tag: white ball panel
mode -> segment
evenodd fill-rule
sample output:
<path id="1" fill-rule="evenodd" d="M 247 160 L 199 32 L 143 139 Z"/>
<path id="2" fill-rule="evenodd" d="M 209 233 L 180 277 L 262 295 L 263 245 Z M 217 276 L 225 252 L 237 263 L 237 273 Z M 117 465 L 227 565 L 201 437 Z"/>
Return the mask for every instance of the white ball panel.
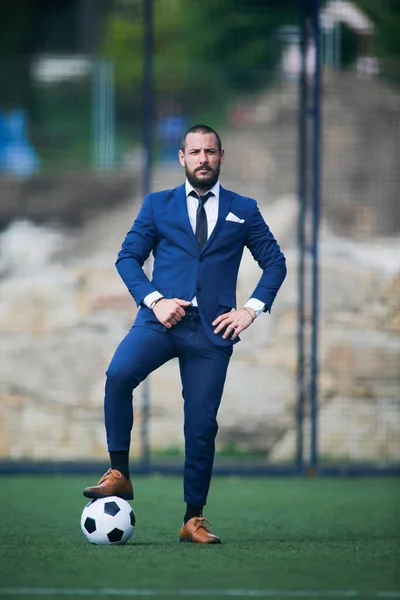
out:
<path id="1" fill-rule="evenodd" d="M 108 539 L 106 534 L 102 531 L 97 529 L 94 533 L 90 534 L 90 535 L 87 539 L 92 543 L 98 545 L 107 545 L 110 543 Z"/>

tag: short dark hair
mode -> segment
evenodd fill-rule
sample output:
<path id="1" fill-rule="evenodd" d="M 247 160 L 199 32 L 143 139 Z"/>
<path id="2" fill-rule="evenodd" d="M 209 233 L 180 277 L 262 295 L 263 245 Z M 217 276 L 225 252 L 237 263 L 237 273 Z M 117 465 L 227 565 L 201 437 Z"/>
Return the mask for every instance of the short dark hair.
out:
<path id="1" fill-rule="evenodd" d="M 214 134 L 216 138 L 218 147 L 219 153 L 221 153 L 222 145 L 221 139 L 218 133 L 214 129 L 207 125 L 202 124 L 198 124 L 191 127 L 186 131 L 181 140 L 181 144 L 180 149 L 184 152 L 186 144 L 187 135 L 191 133 Z"/>

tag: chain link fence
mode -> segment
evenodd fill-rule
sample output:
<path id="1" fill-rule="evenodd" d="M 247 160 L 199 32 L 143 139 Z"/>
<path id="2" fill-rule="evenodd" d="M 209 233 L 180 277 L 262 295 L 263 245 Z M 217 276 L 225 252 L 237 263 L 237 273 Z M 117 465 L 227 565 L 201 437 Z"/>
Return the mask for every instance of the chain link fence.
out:
<path id="1" fill-rule="evenodd" d="M 121 65 L 113 60 L 96 60 L 87 56 L 45 56 L 30 63 L 31 97 L 27 107 L 0 105 L 0 190 L 2 195 L 0 245 L 0 457 L 2 470 L 92 468 L 94 463 L 107 462 L 102 403 L 104 374 L 116 346 L 131 325 L 137 309 L 113 268 L 117 252 L 139 209 L 142 199 L 142 88 L 131 89 L 135 114 L 129 114 L 118 83 Z M 399 151 L 399 90 L 360 56 L 345 69 L 338 68 L 338 33 L 323 30 L 320 258 L 317 442 L 319 470 L 323 471 L 400 467 L 400 244 L 399 176 L 396 161 Z M 200 69 L 197 86 L 208 91 L 203 102 L 195 88 L 185 91 L 177 64 L 164 63 L 156 75 L 152 128 L 154 169 L 151 188 L 158 190 L 176 186 L 184 180 L 176 155 L 182 132 L 194 122 L 206 122 L 220 131 L 227 158 L 221 172 L 221 185 L 255 199 L 288 260 L 288 275 L 270 315 L 261 315 L 235 348 L 220 409 L 216 469 L 225 472 L 300 472 L 308 466 L 313 426 L 308 400 L 298 423 L 298 363 L 299 75 L 301 60 L 296 6 L 286 26 L 276 26 L 268 61 L 251 76 L 264 82 L 258 92 L 237 92 L 227 98 L 217 81 Z M 152 375 L 145 391 L 142 384 L 134 395 L 135 419 L 131 457 L 137 468 L 180 470 L 183 459 L 183 413 L 178 364 L 173 360 Z M 246 250 L 238 283 L 238 305 L 243 304 L 256 285 L 260 271 Z M 308 76 L 313 75 L 313 46 L 305 58 Z M 305 224 L 307 237 L 312 225 L 312 209 L 308 206 Z M 145 394 L 150 398 L 150 421 L 146 417 Z M 299 432 L 303 441 L 303 459 L 299 462 Z M 308 336 L 312 314 L 306 313 Z M 313 282 L 307 274 L 305 284 L 309 290 Z M 224 51 L 235 52 L 234 40 Z M 258 44 L 268 43 L 260 33 Z"/>

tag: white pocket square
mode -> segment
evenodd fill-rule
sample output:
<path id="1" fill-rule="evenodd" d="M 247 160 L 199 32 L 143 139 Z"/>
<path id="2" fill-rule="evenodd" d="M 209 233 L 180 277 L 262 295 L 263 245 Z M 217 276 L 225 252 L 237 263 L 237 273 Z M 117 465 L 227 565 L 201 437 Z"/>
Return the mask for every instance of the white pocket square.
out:
<path id="1" fill-rule="evenodd" d="M 231 212 L 229 212 L 226 218 L 227 221 L 230 221 L 238 223 L 244 223 L 245 221 L 245 219 L 241 219 Z"/>

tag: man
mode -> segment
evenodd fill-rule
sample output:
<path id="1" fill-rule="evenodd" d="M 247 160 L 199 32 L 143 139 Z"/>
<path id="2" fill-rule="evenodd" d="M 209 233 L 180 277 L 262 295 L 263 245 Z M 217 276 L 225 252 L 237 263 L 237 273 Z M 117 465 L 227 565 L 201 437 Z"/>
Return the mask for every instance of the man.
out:
<path id="1" fill-rule="evenodd" d="M 132 392 L 150 373 L 172 358 L 178 357 L 183 388 L 185 453 L 184 476 L 184 498 L 186 509 L 179 541 L 212 544 L 222 543 L 220 538 L 209 531 L 202 511 L 206 503 L 212 473 L 217 429 L 217 415 L 233 345 L 239 341 L 239 334 L 251 325 L 261 312 L 269 311 L 286 274 L 285 258 L 253 200 L 222 188 L 219 183 L 220 167 L 224 159 L 224 150 L 218 133 L 206 125 L 194 125 L 184 135 L 179 153 L 180 164 L 185 168 L 186 182 L 178 188 L 150 194 L 146 197 L 136 220 L 126 237 L 116 263 L 120 275 L 140 308 L 132 328 L 117 349 L 108 369 L 105 394 L 105 421 L 111 466 L 96 486 L 85 488 L 84 495 L 90 499 L 114 495 L 133 500 L 133 489 L 129 474 L 129 449 L 133 421 Z M 255 290 L 243 308 L 236 310 L 236 282 L 243 249 L 247 246 L 263 272 Z M 154 257 L 154 268 L 151 282 L 141 268 L 152 250 Z"/>

